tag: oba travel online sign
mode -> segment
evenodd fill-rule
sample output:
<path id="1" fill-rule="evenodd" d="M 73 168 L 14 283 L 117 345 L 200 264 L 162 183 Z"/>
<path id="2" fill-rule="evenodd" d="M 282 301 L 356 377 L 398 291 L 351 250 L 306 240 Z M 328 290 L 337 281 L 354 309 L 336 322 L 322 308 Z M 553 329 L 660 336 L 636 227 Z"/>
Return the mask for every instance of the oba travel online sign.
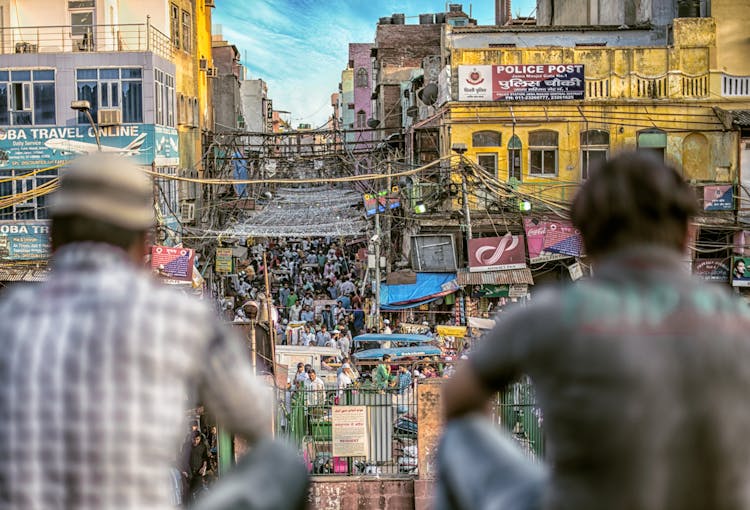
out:
<path id="1" fill-rule="evenodd" d="M 459 101 L 536 101 L 579 100 L 585 98 L 584 66 L 580 64 L 534 64 L 532 65 L 491 65 L 459 66 L 458 72 L 459 88 Z"/>
<path id="2" fill-rule="evenodd" d="M 98 152 L 99 148 L 93 128 L 85 125 L 68 126 L 10 127 L 0 127 L 0 169 L 33 169 L 61 164 L 82 155 Z M 158 126 L 150 124 L 129 124 L 115 126 L 99 127 L 99 136 L 102 152 L 129 158 L 133 163 L 142 165 L 173 166 L 179 164 L 178 136 L 175 128 Z"/>

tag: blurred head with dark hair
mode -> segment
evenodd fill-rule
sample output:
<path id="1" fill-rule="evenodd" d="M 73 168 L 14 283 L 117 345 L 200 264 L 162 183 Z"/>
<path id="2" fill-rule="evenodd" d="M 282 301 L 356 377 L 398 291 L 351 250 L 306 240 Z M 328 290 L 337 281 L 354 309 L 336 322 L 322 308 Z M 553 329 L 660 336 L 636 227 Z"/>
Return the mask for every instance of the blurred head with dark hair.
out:
<path id="1" fill-rule="evenodd" d="M 587 254 L 595 258 L 629 246 L 646 245 L 658 245 L 678 251 L 683 251 L 687 238 L 688 220 L 697 213 L 697 199 L 692 189 L 675 170 L 653 155 L 640 152 L 622 153 L 603 163 L 582 186 L 573 202 L 571 213 L 573 223 L 581 231 Z"/>

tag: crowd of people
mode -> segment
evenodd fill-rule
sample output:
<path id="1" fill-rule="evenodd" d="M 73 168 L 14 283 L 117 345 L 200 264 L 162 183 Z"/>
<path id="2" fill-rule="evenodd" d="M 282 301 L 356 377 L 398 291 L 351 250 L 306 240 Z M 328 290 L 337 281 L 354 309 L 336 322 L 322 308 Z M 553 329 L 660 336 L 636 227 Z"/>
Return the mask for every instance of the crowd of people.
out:
<path id="1" fill-rule="evenodd" d="M 329 238 L 314 238 L 298 240 L 272 239 L 254 244 L 249 250 L 249 258 L 243 261 L 237 274 L 232 276 L 229 294 L 234 298 L 235 320 L 244 320 L 248 314 L 244 305 L 250 301 L 259 302 L 265 300 L 264 257 L 268 265 L 272 303 L 279 314 L 276 332 L 281 344 L 309 345 L 335 347 L 339 348 L 346 354 L 350 353 L 352 337 L 367 331 L 366 297 L 362 282 L 366 268 L 353 247 L 346 246 Z"/>

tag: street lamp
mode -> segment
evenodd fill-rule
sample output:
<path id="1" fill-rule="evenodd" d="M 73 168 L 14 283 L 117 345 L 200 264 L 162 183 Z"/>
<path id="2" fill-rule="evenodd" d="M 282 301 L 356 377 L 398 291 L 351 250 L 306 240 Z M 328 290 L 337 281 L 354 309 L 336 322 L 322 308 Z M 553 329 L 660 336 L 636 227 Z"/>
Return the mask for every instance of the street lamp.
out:
<path id="1" fill-rule="evenodd" d="M 70 107 L 74 110 L 85 113 L 93 130 L 97 146 L 99 153 L 102 150 L 98 129 L 90 112 L 90 102 L 87 100 L 75 100 L 77 101 L 72 101 Z"/>

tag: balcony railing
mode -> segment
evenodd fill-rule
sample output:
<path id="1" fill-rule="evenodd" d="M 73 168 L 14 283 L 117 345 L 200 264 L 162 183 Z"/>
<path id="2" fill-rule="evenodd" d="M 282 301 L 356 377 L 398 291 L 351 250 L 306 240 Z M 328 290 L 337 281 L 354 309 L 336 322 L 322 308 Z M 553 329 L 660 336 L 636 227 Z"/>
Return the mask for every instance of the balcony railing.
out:
<path id="1" fill-rule="evenodd" d="M 139 24 L 95 25 L 87 27 L 65 25 L 57 26 L 8 27 L 0 29 L 0 54 L 27 53 L 95 52 L 138 52 L 151 51 L 171 61 L 173 49 L 170 38 L 149 24 Z"/>

